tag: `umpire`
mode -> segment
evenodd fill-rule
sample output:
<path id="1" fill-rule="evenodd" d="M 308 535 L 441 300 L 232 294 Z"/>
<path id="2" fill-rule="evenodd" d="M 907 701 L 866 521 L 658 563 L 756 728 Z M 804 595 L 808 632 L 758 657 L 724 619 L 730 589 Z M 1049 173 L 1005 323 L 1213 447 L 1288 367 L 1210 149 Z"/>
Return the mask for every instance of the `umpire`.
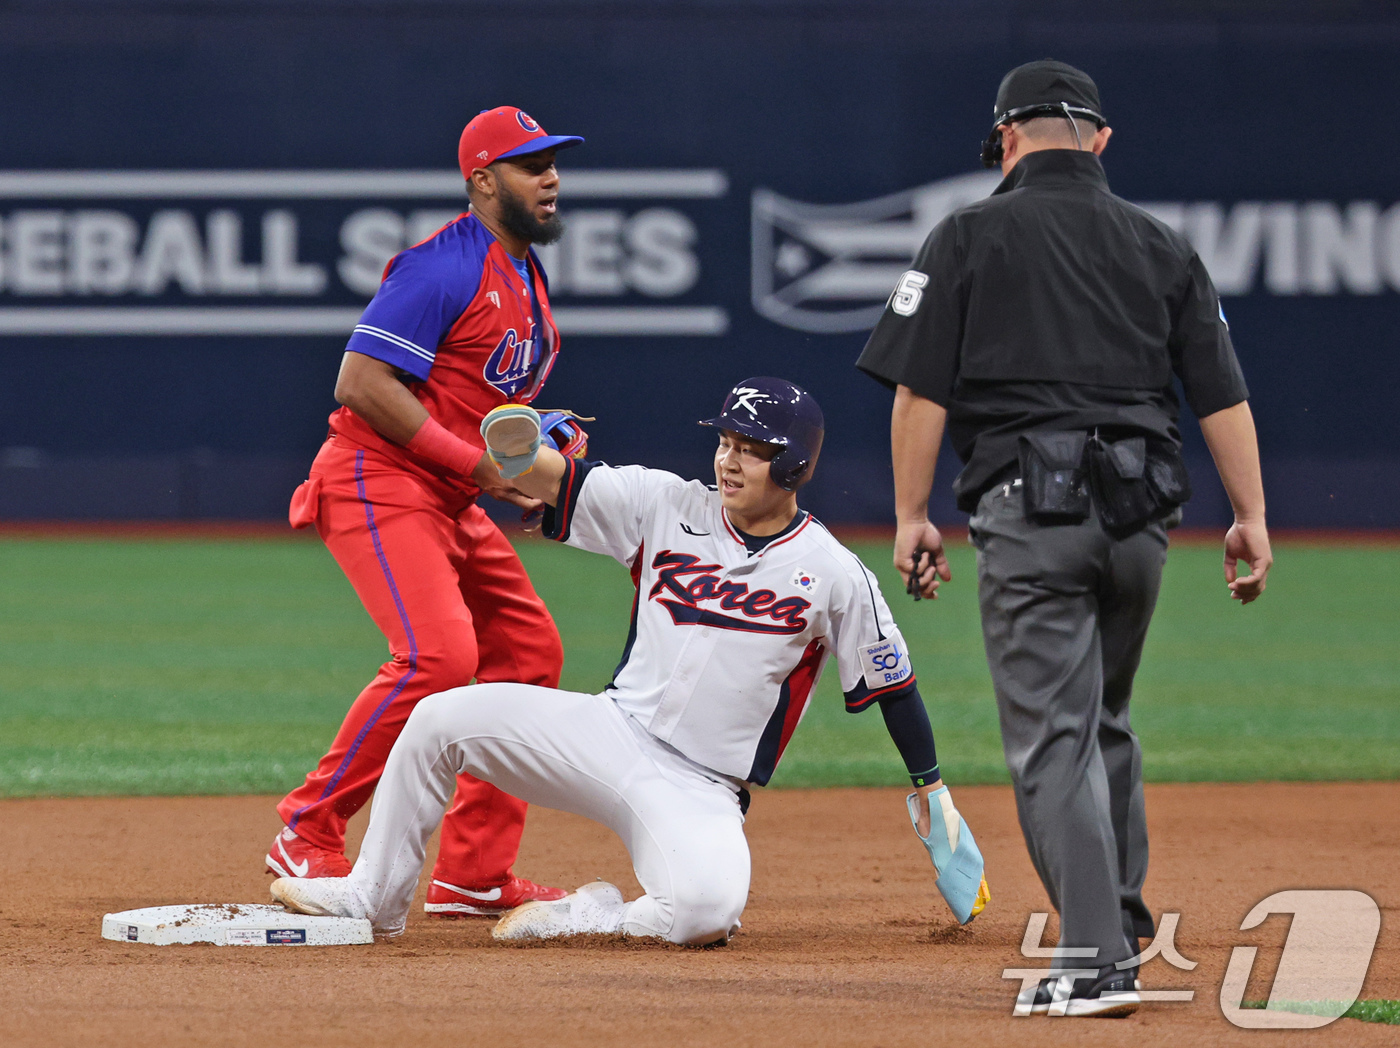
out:
<path id="1" fill-rule="evenodd" d="M 1236 515 L 1225 539 L 1225 576 L 1231 596 L 1246 604 L 1261 595 L 1271 561 L 1254 424 L 1217 291 L 1187 240 L 1110 192 L 1099 158 L 1110 138 L 1096 86 L 1087 73 L 1049 59 L 1019 66 L 1002 80 L 982 161 L 1005 175 L 991 197 L 952 213 L 934 229 L 898 285 L 857 366 L 894 390 L 892 448 L 898 528 L 893 561 L 914 592 L 930 598 L 950 575 L 939 531 L 928 521 L 927 506 L 944 429 L 965 466 L 953 485 L 977 552 L 981 617 L 1007 760 L 1029 855 L 1062 922 L 1055 966 L 1080 972 L 1046 979 L 1018 1002 L 1042 1014 L 1056 1001 L 1070 1015 L 1124 1015 L 1137 1009 L 1137 939 L 1153 935 L 1153 919 L 1141 896 L 1148 856 L 1139 746 L 1127 713 L 1132 684 L 1157 596 L 1168 540 L 1190 491 L 1181 456 L 1174 374 L 1201 426 Z"/>

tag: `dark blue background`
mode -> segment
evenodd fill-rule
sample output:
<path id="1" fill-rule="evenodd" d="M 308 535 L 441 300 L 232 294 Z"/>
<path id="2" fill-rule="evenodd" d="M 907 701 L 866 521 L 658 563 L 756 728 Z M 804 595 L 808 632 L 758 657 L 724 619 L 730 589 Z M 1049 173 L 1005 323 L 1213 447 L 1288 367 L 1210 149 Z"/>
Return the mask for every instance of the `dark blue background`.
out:
<path id="1" fill-rule="evenodd" d="M 310 2 L 137 3 L 48 0 L 0 7 L 0 147 L 5 168 L 450 168 L 464 118 L 489 105 L 520 104 L 552 132 L 585 134 L 588 144 L 564 160 L 585 168 L 706 167 L 729 173 L 729 196 L 704 206 L 701 284 L 688 300 L 724 303 L 732 320 L 727 338 L 570 338 L 544 400 L 595 413 L 594 454 L 703 471 L 711 440 L 691 423 L 712 411 L 732 381 L 749 374 L 782 374 L 812 389 L 828 413 L 828 450 L 807 502 L 827 520 L 881 522 L 889 519 L 888 393 L 852 370 L 863 335 L 809 335 L 767 322 L 749 306 L 749 192 L 760 186 L 808 202 L 857 202 L 972 170 L 1000 75 L 1016 63 L 1052 54 L 1091 71 L 1116 134 L 1104 160 L 1115 191 L 1133 200 L 1394 201 L 1400 121 L 1400 23 L 1380 4 L 716 2 L 589 3 Z M 343 338 L 7 338 L 0 340 L 0 509 L 2 517 L 277 517 L 323 435 Z M 1272 523 L 1309 526 L 1400 526 L 1400 428 L 1394 420 L 1400 295 L 1274 296 L 1258 291 L 1226 303 L 1265 449 Z M 1187 522 L 1217 523 L 1227 510 L 1193 425 L 1187 427 L 1199 494 Z M 948 488 L 955 464 L 943 463 L 935 515 L 954 520 Z"/>

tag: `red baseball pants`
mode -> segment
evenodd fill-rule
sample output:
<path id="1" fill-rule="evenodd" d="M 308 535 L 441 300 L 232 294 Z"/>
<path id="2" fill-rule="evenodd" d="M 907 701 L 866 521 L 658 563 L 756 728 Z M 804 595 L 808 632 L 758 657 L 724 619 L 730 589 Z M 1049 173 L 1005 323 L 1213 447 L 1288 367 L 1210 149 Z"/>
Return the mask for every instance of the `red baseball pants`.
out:
<path id="1" fill-rule="evenodd" d="M 477 681 L 558 685 L 563 659 L 562 645 L 555 625 L 508 540 L 477 505 L 463 506 L 463 495 L 419 477 L 382 456 L 332 436 L 317 455 L 308 480 L 293 498 L 293 524 L 312 522 L 387 641 L 392 655 L 351 707 L 331 747 L 304 784 L 284 798 L 277 809 L 286 824 L 310 843 L 333 850 L 343 850 L 346 821 L 370 799 L 391 749 L 416 703 L 426 696 Z M 522 833 L 527 804 L 467 774 L 457 777 L 456 797 L 444 820 L 434 878 L 463 887 L 490 887 L 508 879 Z"/>

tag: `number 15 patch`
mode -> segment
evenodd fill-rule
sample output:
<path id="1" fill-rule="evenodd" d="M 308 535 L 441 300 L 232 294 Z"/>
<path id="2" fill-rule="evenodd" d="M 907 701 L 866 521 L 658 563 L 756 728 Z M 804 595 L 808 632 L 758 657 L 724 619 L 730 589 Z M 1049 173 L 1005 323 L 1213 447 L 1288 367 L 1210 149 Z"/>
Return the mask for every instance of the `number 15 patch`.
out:
<path id="1" fill-rule="evenodd" d="M 912 666 L 902 636 L 896 631 L 886 640 L 858 649 L 866 686 L 873 691 L 903 682 L 913 675 Z"/>

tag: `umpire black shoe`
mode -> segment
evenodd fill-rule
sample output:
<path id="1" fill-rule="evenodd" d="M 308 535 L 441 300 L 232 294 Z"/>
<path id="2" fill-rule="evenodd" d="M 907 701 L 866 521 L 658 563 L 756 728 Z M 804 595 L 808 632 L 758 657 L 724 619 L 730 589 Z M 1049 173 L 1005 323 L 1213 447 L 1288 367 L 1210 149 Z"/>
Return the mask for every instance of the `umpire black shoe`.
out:
<path id="1" fill-rule="evenodd" d="M 1016 1014 L 1062 1015 L 1072 1017 L 1123 1017 L 1133 1014 L 1141 1003 L 1136 967 L 1120 971 L 1113 965 L 1100 970 L 1096 978 L 1074 978 L 1068 975 L 1044 979 L 1035 987 L 1018 996 Z"/>

